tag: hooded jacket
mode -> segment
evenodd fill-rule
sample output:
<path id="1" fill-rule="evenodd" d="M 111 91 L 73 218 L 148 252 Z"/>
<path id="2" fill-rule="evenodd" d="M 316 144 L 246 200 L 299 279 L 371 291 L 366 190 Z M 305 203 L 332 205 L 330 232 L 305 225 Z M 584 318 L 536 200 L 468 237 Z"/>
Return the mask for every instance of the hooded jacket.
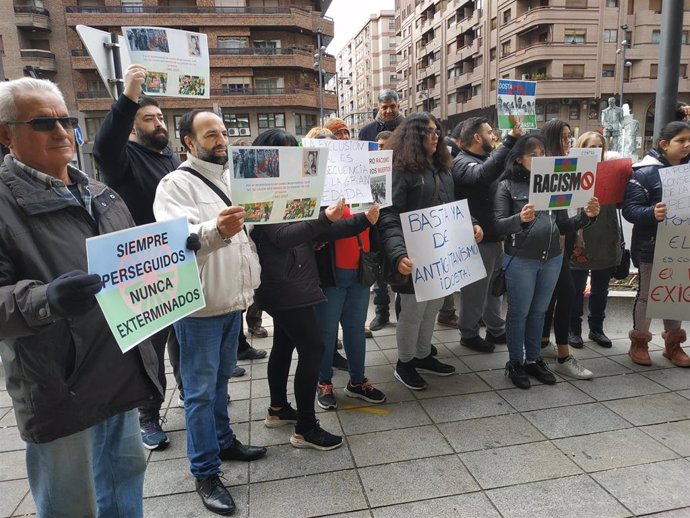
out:
<path id="1" fill-rule="evenodd" d="M 148 404 L 163 396 L 157 376 L 157 357 L 148 339 L 123 355 L 110 330 L 100 307 L 96 304 L 84 314 L 71 318 L 64 318 L 53 313 L 46 297 L 48 284 L 62 274 L 75 270 L 88 271 L 85 239 L 131 227 L 134 221 L 122 200 L 113 190 L 89 178 L 94 218 L 84 208 L 38 185 L 7 156 L 0 169 L 0 210 L 3 218 L 0 228 L 0 353 L 6 372 L 7 389 L 12 400 L 21 438 L 30 443 L 45 443 L 82 431 L 120 413 Z"/>
<path id="2" fill-rule="evenodd" d="M 182 217 L 187 218 L 190 232 L 199 234 L 201 248 L 197 254 L 197 258 L 206 307 L 190 315 L 194 317 L 211 317 L 245 309 L 253 303 L 254 291 L 260 283 L 261 269 L 254 245 L 243 230 L 225 242 L 218 232 L 216 222 L 218 214 L 227 204 L 204 182 L 189 172 L 179 169 L 162 178 L 157 190 L 153 208 L 157 220 L 162 221 Z M 203 161 L 189 154 L 188 160 L 181 164 L 198 172 L 215 184 L 231 198 L 228 186 L 228 170 L 221 165 Z"/>

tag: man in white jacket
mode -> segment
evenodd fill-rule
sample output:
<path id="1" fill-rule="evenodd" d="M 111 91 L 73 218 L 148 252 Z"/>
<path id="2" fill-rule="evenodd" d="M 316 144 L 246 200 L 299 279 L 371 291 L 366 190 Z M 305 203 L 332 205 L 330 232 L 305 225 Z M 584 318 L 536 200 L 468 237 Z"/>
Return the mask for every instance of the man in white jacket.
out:
<path id="1" fill-rule="evenodd" d="M 244 229 L 244 211 L 242 207 L 231 205 L 227 169 L 227 132 L 222 120 L 211 111 L 193 110 L 182 117 L 179 128 L 181 140 L 190 157 L 180 167 L 163 178 L 157 189 L 153 209 L 158 222 L 183 216 L 189 221 L 190 231 L 199 234 L 201 247 L 197 254 L 206 307 L 174 324 L 180 346 L 180 372 L 185 392 L 185 412 L 190 469 L 196 480 L 196 489 L 208 510 L 223 515 L 231 514 L 235 508 L 234 500 L 219 478 L 221 460 L 251 461 L 265 456 L 266 448 L 241 445 L 230 428 L 227 405 L 228 381 L 236 363 L 241 311 L 252 303 L 254 290 L 260 282 L 260 264 L 253 245 Z"/>

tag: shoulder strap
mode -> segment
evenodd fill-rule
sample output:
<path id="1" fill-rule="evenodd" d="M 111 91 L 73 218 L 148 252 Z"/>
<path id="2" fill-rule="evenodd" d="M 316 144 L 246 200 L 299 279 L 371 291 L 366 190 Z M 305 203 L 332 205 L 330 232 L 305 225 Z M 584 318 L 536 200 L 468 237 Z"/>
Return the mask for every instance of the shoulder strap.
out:
<path id="1" fill-rule="evenodd" d="M 222 199 L 224 203 L 228 206 L 232 205 L 230 198 L 217 186 L 207 178 L 194 169 L 185 166 L 181 166 L 177 168 L 185 171 L 195 176 L 201 180 Z"/>

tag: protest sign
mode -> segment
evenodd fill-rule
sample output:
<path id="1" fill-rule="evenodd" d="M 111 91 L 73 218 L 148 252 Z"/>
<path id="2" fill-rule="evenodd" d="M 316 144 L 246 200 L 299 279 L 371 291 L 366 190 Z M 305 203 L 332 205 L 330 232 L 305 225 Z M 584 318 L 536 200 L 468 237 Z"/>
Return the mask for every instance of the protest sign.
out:
<path id="1" fill-rule="evenodd" d="M 103 287 L 96 297 L 111 330 L 124 353 L 155 333 L 183 317 L 204 307 L 205 303 L 194 252 L 186 249 L 186 241 L 189 234 L 186 218 L 139 226 L 86 240 L 89 273 L 100 274 Z"/>
<path id="2" fill-rule="evenodd" d="M 537 157 L 532 159 L 530 180 L 529 203 L 535 204 L 535 210 L 563 209 L 584 207 L 594 194 L 595 174 L 597 159 L 592 156 L 582 156 L 580 157 Z"/>
<path id="3" fill-rule="evenodd" d="M 628 158 L 612 160 L 597 163 L 596 182 L 594 192 L 594 196 L 598 198 L 600 204 L 604 205 L 617 204 L 623 202 L 625 190 L 632 173 L 632 160 Z"/>
<path id="4" fill-rule="evenodd" d="M 497 99 L 496 106 L 497 106 L 499 129 L 512 129 L 518 121 L 524 129 L 537 129 L 536 114 L 536 87 L 537 83 L 533 81 L 519 81 L 515 80 L 499 79 L 498 82 Z"/>
<path id="5" fill-rule="evenodd" d="M 597 161 L 602 161 L 602 156 L 603 148 L 577 148 L 571 147 L 569 151 L 569 156 L 577 157 L 584 156 L 591 156 L 595 157 Z"/>
<path id="6" fill-rule="evenodd" d="M 206 34 L 160 27 L 122 27 L 123 34 L 127 47 L 130 61 L 144 66 L 148 72 L 142 87 L 143 91 L 149 95 L 180 97 L 209 98 L 210 78 L 208 43 Z"/>
<path id="7" fill-rule="evenodd" d="M 392 150 L 370 151 L 369 165 L 370 175 L 370 186 L 372 194 L 372 203 L 355 204 L 351 204 L 351 212 L 361 212 L 369 210 L 375 203 L 378 203 L 380 208 L 388 207 L 392 205 Z"/>
<path id="8" fill-rule="evenodd" d="M 319 139 L 303 139 L 302 144 L 306 147 L 328 148 L 329 152 L 321 204 L 327 206 L 344 197 L 348 203 L 369 203 L 373 201 L 370 183 L 370 142 L 362 141 Z"/>
<path id="9" fill-rule="evenodd" d="M 690 164 L 674 167 L 664 168 L 659 171 L 662 184 L 662 200 L 667 204 L 667 218 L 658 224 L 647 306 L 647 317 L 677 320 L 690 320 Z"/>
<path id="10" fill-rule="evenodd" d="M 473 226 L 466 199 L 451 203 L 403 213 L 400 216 L 408 256 L 413 264 L 412 277 L 417 301 L 426 301 L 441 298 L 486 276 L 486 272 L 473 233 Z"/>
<path id="11" fill-rule="evenodd" d="M 313 219 L 318 218 L 326 167 L 328 150 L 305 147 L 229 147 L 229 153 L 232 163 L 230 174 L 230 188 L 233 204 L 243 206 L 245 210 L 245 223 L 264 224 Z"/>

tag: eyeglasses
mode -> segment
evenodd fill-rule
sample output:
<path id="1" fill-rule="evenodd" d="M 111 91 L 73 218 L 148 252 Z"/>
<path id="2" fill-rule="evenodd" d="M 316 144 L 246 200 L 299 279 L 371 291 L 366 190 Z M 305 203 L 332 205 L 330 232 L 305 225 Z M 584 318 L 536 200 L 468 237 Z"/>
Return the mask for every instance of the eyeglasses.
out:
<path id="1" fill-rule="evenodd" d="M 560 139 L 564 142 L 569 142 L 571 139 L 571 135 L 561 135 Z"/>
<path id="2" fill-rule="evenodd" d="M 442 136 L 441 135 L 441 130 L 439 129 L 437 129 L 426 127 L 425 130 L 424 129 L 426 135 L 431 136 L 435 134 L 438 137 Z"/>
<path id="3" fill-rule="evenodd" d="M 78 125 L 78 117 L 46 117 L 36 118 L 26 121 L 5 121 L 4 124 L 13 125 L 26 124 L 30 126 L 34 131 L 45 132 L 53 131 L 57 122 L 59 122 L 63 129 L 68 130 L 74 130 Z"/>

